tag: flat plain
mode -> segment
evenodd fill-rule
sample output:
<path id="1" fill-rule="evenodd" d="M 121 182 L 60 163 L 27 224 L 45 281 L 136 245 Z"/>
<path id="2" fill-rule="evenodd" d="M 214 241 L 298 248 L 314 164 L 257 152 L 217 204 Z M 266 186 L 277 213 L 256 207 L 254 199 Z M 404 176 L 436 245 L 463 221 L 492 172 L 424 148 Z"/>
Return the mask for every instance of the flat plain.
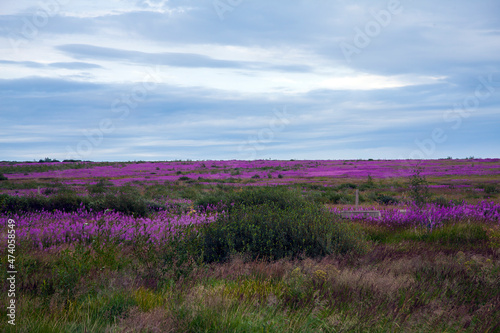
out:
<path id="1" fill-rule="evenodd" d="M 229 161 L 109 162 L 0 162 L 0 225 L 3 236 L 14 228 L 16 237 L 15 259 L 16 277 L 16 327 L 1 321 L 2 331 L 31 332 L 407 332 L 499 332 L 500 325 L 500 159 L 469 159 L 414 160 Z M 343 220 L 340 211 L 355 210 L 380 210 L 381 217 L 354 216 Z M 5 241 L 1 244 L 2 258 L 7 258 L 9 249 Z M 5 320 L 8 313 L 6 299 L 0 312 Z M 7 260 L 2 260 L 2 274 L 7 277 Z M 359 208 L 354 207 L 356 190 L 359 194 Z"/>

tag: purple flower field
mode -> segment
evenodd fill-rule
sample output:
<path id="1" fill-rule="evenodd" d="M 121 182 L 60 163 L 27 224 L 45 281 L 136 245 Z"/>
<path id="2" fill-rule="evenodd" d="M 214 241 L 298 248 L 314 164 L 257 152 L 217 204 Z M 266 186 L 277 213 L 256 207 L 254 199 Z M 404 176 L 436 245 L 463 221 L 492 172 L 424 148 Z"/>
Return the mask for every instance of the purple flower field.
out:
<path id="1" fill-rule="evenodd" d="M 452 205 L 448 207 L 434 204 L 428 204 L 424 207 L 420 208 L 415 205 L 403 206 L 399 208 L 381 209 L 381 217 L 364 217 L 360 215 L 351 217 L 354 220 L 364 220 L 374 224 L 389 227 L 425 227 L 431 229 L 438 227 L 450 222 L 484 222 L 488 223 L 492 222 L 500 223 L 500 205 L 491 201 L 483 201 L 476 204 L 469 204 L 465 203 L 458 205 Z M 330 209 L 336 214 L 345 209 L 335 208 Z M 365 210 L 376 209 L 372 207 L 366 207 Z M 350 208 L 349 210 L 354 210 L 354 208 Z"/>
<path id="2" fill-rule="evenodd" d="M 13 169 L 44 167 L 56 169 L 42 172 L 15 172 L 8 174 L 8 178 L 13 180 L 52 179 L 58 179 L 68 184 L 87 184 L 98 178 L 107 178 L 116 186 L 135 181 L 152 182 L 176 181 L 181 175 L 194 179 L 218 180 L 230 178 L 241 179 L 250 179 L 258 175 L 260 179 L 277 178 L 281 174 L 283 178 L 278 183 L 285 183 L 294 182 L 322 177 L 334 179 L 339 178 L 365 178 L 369 176 L 376 179 L 408 177 L 418 162 L 405 160 L 382 160 L 368 161 L 364 160 L 304 161 L 277 161 L 273 160 L 235 161 L 212 161 L 117 163 L 111 163 L 107 166 L 100 166 L 101 163 L 87 162 L 85 168 L 72 169 L 59 169 L 61 165 L 72 163 L 17 163 L 9 166 Z M 493 176 L 500 175 L 500 159 L 469 159 L 467 160 L 432 160 L 420 162 L 418 166 L 424 169 L 422 175 L 429 177 L 447 177 L 460 178 L 464 176 Z M 0 163 L 0 170 L 7 165 Z M 277 181 L 265 181 L 272 183 Z"/>
<path id="3" fill-rule="evenodd" d="M 331 212 L 338 213 L 343 210 L 353 210 L 353 185 L 361 188 L 368 181 L 374 182 L 361 195 L 367 202 L 361 205 L 361 210 L 376 209 L 381 211 L 381 218 L 359 216 L 351 218 L 389 227 L 424 226 L 431 229 L 450 222 L 484 222 L 498 224 L 500 220 L 500 204 L 494 191 L 486 192 L 485 184 L 494 189 L 500 177 L 500 159 L 467 159 L 463 160 L 433 160 L 416 162 L 403 160 L 303 161 L 199 161 L 111 163 L 2 163 L 0 168 L 7 177 L 10 188 L 5 185 L 0 188 L 0 193 L 16 196 L 54 196 L 55 190 L 49 191 L 54 184 L 65 186 L 79 196 L 96 196 L 88 192 L 88 188 L 104 181 L 104 188 L 119 189 L 126 185 L 131 185 L 143 192 L 155 187 L 169 186 L 169 190 L 156 196 L 152 200 L 162 205 L 163 209 L 147 217 L 137 217 L 109 210 L 99 212 L 83 209 L 71 212 L 52 211 L 30 212 L 12 212 L 0 215 L 0 224 L 5 227 L 9 218 L 16 220 L 18 237 L 24 244 L 41 249 L 48 249 L 77 242 L 88 243 L 98 235 L 105 235 L 109 240 L 131 244 L 136 236 L 147 237 L 153 243 L 158 244 L 168 237 L 176 227 L 212 222 L 217 214 L 196 212 L 193 208 L 194 197 L 184 194 L 188 189 L 195 193 L 215 191 L 217 183 L 235 190 L 242 186 L 287 186 L 299 188 L 306 194 L 313 190 L 319 195 L 325 195 L 333 190 L 342 198 L 338 204 L 323 201 Z M 417 163 L 423 176 L 429 180 L 428 189 L 436 196 L 441 196 L 441 202 L 429 202 L 425 207 L 419 208 L 408 199 L 404 182 L 412 173 Z M 375 203 L 379 195 L 392 196 L 397 204 L 383 205 Z M 168 208 L 181 204 L 187 209 L 175 212 Z M 345 183 L 352 184 L 341 190 L 335 189 Z M 26 186 L 29 182 L 34 182 L 33 189 Z"/>
<path id="4" fill-rule="evenodd" d="M 168 212 L 161 212 L 150 218 L 135 218 L 119 213 L 109 211 L 103 212 L 93 212 L 82 209 L 75 212 L 68 213 L 59 211 L 53 212 L 45 212 L 29 213 L 0 218 L 1 225 L 6 226 L 9 218 L 16 221 L 18 239 L 26 246 L 41 249 L 53 249 L 60 246 L 74 243 L 89 244 L 98 236 L 114 242 L 133 245 L 135 240 L 139 237 L 148 239 L 148 242 L 158 245 L 172 234 L 179 227 L 195 224 L 209 223 L 216 219 L 217 214 L 210 214 L 194 212 L 183 215 L 174 215 Z"/>
<path id="5" fill-rule="evenodd" d="M 0 224 L 5 227 L 9 218 L 15 219 L 17 227 L 17 237 L 26 246 L 41 249 L 56 249 L 61 246 L 75 243 L 89 244 L 98 236 L 104 237 L 109 241 L 132 245 L 137 237 L 146 238 L 150 242 L 157 245 L 170 237 L 177 227 L 207 223 L 214 221 L 217 217 L 217 213 L 203 213 L 194 211 L 181 215 L 176 215 L 166 211 L 147 218 L 137 218 L 112 211 L 100 212 L 93 212 L 82 209 L 75 212 L 43 212 L 18 214 L 0 217 Z M 431 229 L 438 227 L 449 222 L 495 222 L 500 223 L 500 205 L 493 202 L 484 201 L 477 204 L 465 204 L 448 207 L 430 204 L 422 208 L 415 206 L 386 209 L 381 210 L 381 218 L 354 216 L 351 220 L 363 220 L 376 225 L 395 228 L 400 227 L 425 227 Z M 332 208 L 331 212 L 338 213 L 344 209 Z M 364 209 L 374 209 L 372 206 Z"/>

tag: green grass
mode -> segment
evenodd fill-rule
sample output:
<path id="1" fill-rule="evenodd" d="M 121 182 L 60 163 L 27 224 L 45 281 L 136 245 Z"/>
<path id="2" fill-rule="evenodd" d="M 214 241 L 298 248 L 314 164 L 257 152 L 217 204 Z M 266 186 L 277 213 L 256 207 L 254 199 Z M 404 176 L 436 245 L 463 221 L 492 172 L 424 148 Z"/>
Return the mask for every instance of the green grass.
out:
<path id="1" fill-rule="evenodd" d="M 58 171 L 72 169 L 79 169 L 92 168 L 100 166 L 114 166 L 123 164 L 124 163 L 108 162 L 94 162 L 90 163 L 82 162 L 78 162 L 74 163 L 59 163 L 47 165 L 43 164 L 25 165 L 20 166 L 8 165 L 4 165 L 0 166 L 0 173 L 6 174 L 23 173 L 38 173 L 50 171 Z M 14 164 L 13 162 L 8 164 Z"/>
<path id="2" fill-rule="evenodd" d="M 25 253 L 20 259 L 19 270 L 26 272 L 19 283 L 17 330 L 8 327 L 4 320 L 0 325 L 0 330 L 7 332 L 113 332 L 132 331 L 213 332 L 307 332 L 330 331 L 377 332 L 398 331 L 433 332 L 437 331 L 496 332 L 500 326 L 500 251 L 498 247 L 479 251 L 472 249 L 451 251 L 436 242 L 432 248 L 418 247 L 417 242 L 409 237 L 405 241 L 416 244 L 410 248 L 391 242 L 379 242 L 369 253 L 346 256 L 333 254 L 311 259 L 254 260 L 243 255 L 234 257 L 223 263 L 206 264 L 192 263 L 192 268 L 179 275 L 169 274 L 174 267 L 144 273 L 147 268 L 155 267 L 158 256 L 147 257 L 126 248 L 103 248 L 100 255 L 108 258 L 100 260 L 98 255 L 82 251 L 62 252 L 51 256 L 40 253 Z M 44 283 L 53 273 L 58 281 L 51 290 L 43 290 Z M 129 263 L 125 265 L 113 265 L 113 256 Z M 447 241 L 456 233 L 459 228 L 447 233 Z M 482 242 L 482 238 L 469 238 L 470 243 Z M 74 272 L 66 281 L 63 277 L 69 272 Z M 151 278 L 163 282 L 151 284 Z M 70 286 L 73 293 L 63 292 Z M 3 305 L 0 315 L 6 317 Z"/>
<path id="3" fill-rule="evenodd" d="M 177 196 L 193 196 L 200 206 L 221 201 L 230 207 L 212 224 L 198 229 L 194 227 L 179 230 L 175 237 L 157 247 L 147 243 L 147 239 L 138 239 L 134 246 L 114 243 L 97 237 L 93 242 L 50 252 L 30 248 L 20 243 L 16 253 L 17 277 L 17 315 L 15 329 L 2 320 L 0 326 L 3 332 L 500 332 L 500 228 L 498 224 L 470 223 L 450 223 L 432 230 L 407 227 L 396 229 L 362 223 L 345 223 L 329 213 L 315 199 L 322 195 L 303 196 L 300 192 L 274 188 L 260 188 L 237 191 L 223 187 L 214 187 L 211 193 L 200 195 L 200 187 L 171 184 L 167 186 L 150 186 L 144 194 L 126 186 L 114 204 L 127 206 L 125 198 L 158 198 L 167 193 Z M 0 298 L 0 317 L 6 318 L 6 298 Z M 103 195 L 116 193 L 114 189 L 106 189 Z M 319 188 L 310 186 L 310 192 L 319 193 Z M 6 279 L 6 269 L 2 269 L 1 278 Z M 4 283 L 2 293 L 8 292 Z"/>
<path id="4" fill-rule="evenodd" d="M 371 240 L 377 242 L 382 243 L 393 244 L 405 241 L 409 241 L 417 243 L 423 243 L 431 245 L 439 246 L 443 248 L 459 249 L 464 247 L 471 248 L 488 246 L 487 244 L 490 239 L 488 235 L 489 225 L 483 225 L 475 223 L 451 223 L 446 225 L 429 230 L 423 227 L 415 228 L 403 228 L 395 229 L 386 227 L 370 225 L 371 226 L 363 225 L 362 228 Z"/>
<path id="5" fill-rule="evenodd" d="M 44 210 L 49 211 L 59 210 L 69 212 L 76 211 L 82 208 L 82 204 L 87 209 L 91 209 L 95 211 L 104 211 L 109 209 L 126 214 L 136 216 L 146 216 L 166 207 L 162 204 L 146 198 L 140 193 L 138 189 L 131 187 L 130 188 L 124 187 L 112 192 L 108 192 L 105 190 L 98 190 L 100 185 L 95 185 L 92 190 L 93 195 L 80 196 L 70 190 L 54 190 L 54 194 L 49 196 L 39 195 L 20 196 L 4 194 L 0 194 L 0 213 L 6 214 L 14 212 L 32 212 Z"/>

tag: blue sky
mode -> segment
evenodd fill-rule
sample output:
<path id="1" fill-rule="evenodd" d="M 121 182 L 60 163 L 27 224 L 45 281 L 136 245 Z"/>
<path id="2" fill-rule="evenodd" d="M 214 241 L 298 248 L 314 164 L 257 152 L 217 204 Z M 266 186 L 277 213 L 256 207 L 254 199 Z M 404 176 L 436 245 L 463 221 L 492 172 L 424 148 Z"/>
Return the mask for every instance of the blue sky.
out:
<path id="1" fill-rule="evenodd" d="M 0 3 L 0 160 L 32 160 L 47 157 L 62 159 L 106 160 L 243 159 L 376 159 L 466 157 L 500 157 L 500 4 L 497 0 L 469 1 L 388 0 L 384 1 L 334 0 L 330 1 L 192 0 L 116 0 L 90 3 L 82 0 L 37 0 Z"/>

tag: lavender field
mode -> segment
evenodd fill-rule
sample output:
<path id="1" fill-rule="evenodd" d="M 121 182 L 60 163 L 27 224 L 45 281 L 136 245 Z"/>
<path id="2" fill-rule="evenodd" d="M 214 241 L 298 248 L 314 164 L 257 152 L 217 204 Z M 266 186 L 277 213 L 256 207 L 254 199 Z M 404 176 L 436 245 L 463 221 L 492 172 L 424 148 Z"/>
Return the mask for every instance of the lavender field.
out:
<path id="1" fill-rule="evenodd" d="M 22 331 L 58 331 L 73 332 L 98 331 L 151 332 L 174 331 L 198 331 L 201 326 L 215 331 L 279 331 L 390 331 L 400 327 L 412 331 L 420 327 L 427 332 L 438 326 L 439 330 L 496 332 L 500 328 L 500 159 L 478 159 L 417 161 L 389 160 L 274 161 L 72 162 L 0 163 L 0 223 L 4 237 L 15 229 L 19 303 Z M 360 214 L 342 220 L 341 211 L 380 210 L 380 217 L 367 217 Z M 355 207 L 355 191 L 359 192 L 359 206 Z M 1 249 L 7 258 L 8 248 L 4 242 Z M 217 319 L 217 311 L 226 313 L 226 317 Z"/>

